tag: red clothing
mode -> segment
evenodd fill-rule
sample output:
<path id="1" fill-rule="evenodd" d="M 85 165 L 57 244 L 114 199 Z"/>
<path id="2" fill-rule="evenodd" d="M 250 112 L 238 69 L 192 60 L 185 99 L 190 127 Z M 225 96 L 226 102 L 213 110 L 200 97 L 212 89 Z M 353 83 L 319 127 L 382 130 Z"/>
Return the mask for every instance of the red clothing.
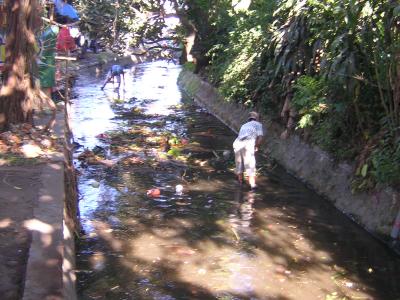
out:
<path id="1" fill-rule="evenodd" d="M 65 27 L 62 27 L 59 32 L 58 36 L 57 37 L 57 42 L 56 47 L 58 51 L 71 51 L 75 49 L 76 47 L 76 45 L 74 39 L 71 37 L 69 29 Z"/>

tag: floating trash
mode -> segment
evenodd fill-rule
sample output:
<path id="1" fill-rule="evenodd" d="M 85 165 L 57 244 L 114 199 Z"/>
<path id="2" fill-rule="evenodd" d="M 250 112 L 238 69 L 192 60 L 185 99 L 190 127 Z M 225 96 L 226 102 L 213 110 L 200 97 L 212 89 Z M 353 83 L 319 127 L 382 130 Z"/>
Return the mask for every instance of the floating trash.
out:
<path id="1" fill-rule="evenodd" d="M 183 192 L 183 186 L 180 184 L 178 184 L 178 186 L 177 184 L 175 188 L 176 194 L 181 195 Z"/>
<path id="2" fill-rule="evenodd" d="M 100 184 L 100 183 L 96 181 L 92 181 L 91 184 L 91 186 L 95 188 L 99 188 Z"/>
<path id="3" fill-rule="evenodd" d="M 154 188 L 149 190 L 148 190 L 146 194 L 148 195 L 146 196 L 153 197 L 159 197 L 160 195 L 161 194 L 159 189 L 158 188 Z"/>

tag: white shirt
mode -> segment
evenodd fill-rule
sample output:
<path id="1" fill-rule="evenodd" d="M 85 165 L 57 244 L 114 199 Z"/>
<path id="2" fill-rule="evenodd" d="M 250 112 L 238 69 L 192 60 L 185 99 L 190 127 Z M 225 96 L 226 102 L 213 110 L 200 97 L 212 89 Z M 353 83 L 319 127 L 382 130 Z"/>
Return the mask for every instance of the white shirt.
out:
<path id="1" fill-rule="evenodd" d="M 263 136 L 263 130 L 262 125 L 260 122 L 253 120 L 250 121 L 242 125 L 239 131 L 238 137 L 235 140 L 233 144 L 233 149 L 238 150 L 246 146 L 247 147 L 255 147 L 255 143 L 258 136 Z"/>

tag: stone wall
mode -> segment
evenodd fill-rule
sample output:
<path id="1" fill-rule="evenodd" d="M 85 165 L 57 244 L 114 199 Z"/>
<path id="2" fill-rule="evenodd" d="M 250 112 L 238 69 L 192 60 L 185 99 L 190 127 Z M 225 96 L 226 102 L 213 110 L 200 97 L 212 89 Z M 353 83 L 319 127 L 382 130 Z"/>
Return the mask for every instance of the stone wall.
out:
<path id="1" fill-rule="evenodd" d="M 350 183 L 354 169 L 354 165 L 343 163 L 336 163 L 328 154 L 317 147 L 305 143 L 295 134 L 284 140 L 279 137 L 283 130 L 280 125 L 275 123 L 263 115 L 262 120 L 266 132 L 264 146 L 273 158 L 289 172 L 307 184 L 318 193 L 333 202 L 336 207 L 369 231 L 384 237 L 389 237 L 397 214 L 400 208 L 400 195 L 390 188 L 371 194 L 365 193 L 352 194 Z M 201 105 L 205 107 L 213 114 L 233 130 L 237 132 L 240 127 L 246 120 L 248 112 L 244 107 L 225 101 L 215 88 L 206 82 L 201 80 L 198 76 L 188 71 L 182 71 L 178 80 L 181 88 Z"/>

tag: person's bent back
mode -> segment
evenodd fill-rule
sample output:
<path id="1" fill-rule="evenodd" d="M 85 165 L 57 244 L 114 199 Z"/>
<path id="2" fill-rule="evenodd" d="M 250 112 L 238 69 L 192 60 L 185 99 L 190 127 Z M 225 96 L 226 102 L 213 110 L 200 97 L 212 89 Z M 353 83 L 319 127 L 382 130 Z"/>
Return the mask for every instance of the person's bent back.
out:
<path id="1" fill-rule="evenodd" d="M 117 87 L 114 89 L 119 89 L 121 82 L 121 74 L 122 76 L 123 82 L 125 85 L 124 75 L 124 71 L 121 65 L 113 65 L 107 75 L 107 77 L 101 89 L 104 89 L 105 85 L 112 80 L 115 85 L 114 77 L 115 78 L 117 82 Z"/>

